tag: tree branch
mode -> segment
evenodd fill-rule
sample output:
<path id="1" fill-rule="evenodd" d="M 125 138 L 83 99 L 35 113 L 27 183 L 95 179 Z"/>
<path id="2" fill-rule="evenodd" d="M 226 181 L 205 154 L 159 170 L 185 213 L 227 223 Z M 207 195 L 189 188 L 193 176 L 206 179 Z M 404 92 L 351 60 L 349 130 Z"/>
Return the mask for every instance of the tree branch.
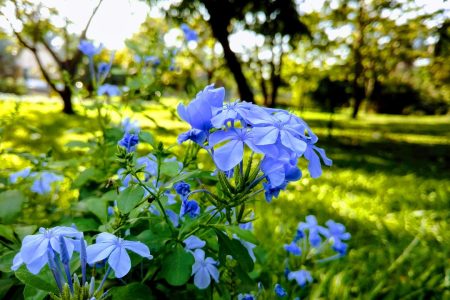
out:
<path id="1" fill-rule="evenodd" d="M 68 68 L 69 73 L 73 74 L 75 72 L 78 65 L 82 57 L 82 52 L 77 48 L 76 52 L 73 57 L 69 60 L 68 61 Z M 97 5 L 94 9 L 85 27 L 80 36 L 80 40 L 86 39 L 86 35 L 92 21 L 99 8 L 103 1 L 104 0 L 100 0 Z"/>

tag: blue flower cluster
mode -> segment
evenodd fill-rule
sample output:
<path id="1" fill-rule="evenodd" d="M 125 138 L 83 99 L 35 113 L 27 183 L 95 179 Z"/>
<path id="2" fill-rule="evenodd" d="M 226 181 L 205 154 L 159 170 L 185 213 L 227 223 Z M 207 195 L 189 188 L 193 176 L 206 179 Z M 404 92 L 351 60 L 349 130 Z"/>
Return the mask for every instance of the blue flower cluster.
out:
<path id="1" fill-rule="evenodd" d="M 202 91 L 187 105 L 180 104 L 177 109 L 179 116 L 191 126 L 190 130 L 178 136 L 178 142 L 181 143 L 190 140 L 200 145 L 210 153 L 218 169 L 224 172 L 228 172 L 243 162 L 245 150 L 247 149 L 252 153 L 262 155 L 260 168 L 266 181 L 264 185 L 266 200 L 270 202 L 273 197 L 277 197 L 280 191 L 285 189 L 289 182 L 299 180 L 303 175 L 297 164 L 299 159 L 303 156 L 308 162 L 308 169 L 311 177 L 316 178 L 322 174 L 321 161 L 327 166 L 331 166 L 332 162 L 326 155 L 324 150 L 316 146 L 317 137 L 303 120 L 293 114 L 281 109 L 264 108 L 254 104 L 239 101 L 224 103 L 225 93 L 224 88 L 214 88 L 214 85 L 209 85 Z"/>
<path id="2" fill-rule="evenodd" d="M 18 183 L 20 179 L 31 178 L 33 181 L 30 190 L 35 193 L 42 195 L 45 195 L 50 193 L 52 189 L 52 183 L 64 180 L 64 177 L 61 176 L 49 171 L 33 172 L 32 171 L 30 166 L 24 169 L 11 174 L 10 173 L 9 179 L 12 184 Z"/>
<path id="3" fill-rule="evenodd" d="M 103 49 L 103 45 L 99 45 L 97 46 L 93 43 L 87 40 L 81 40 L 78 48 L 82 53 L 88 57 L 89 61 L 89 70 L 91 78 L 92 83 L 94 87 L 98 87 L 97 91 L 97 95 L 100 96 L 106 95 L 109 97 L 121 95 L 121 91 L 118 86 L 110 84 L 103 84 L 111 69 L 112 64 L 114 57 L 114 53 L 112 53 L 109 62 L 100 62 L 96 68 L 94 65 L 94 57 L 100 53 Z"/>
<path id="4" fill-rule="evenodd" d="M 131 251 L 147 259 L 152 259 L 149 249 L 146 245 L 140 242 L 132 241 L 128 241 L 106 232 L 100 233 L 97 237 L 95 244 L 88 246 L 83 237 L 83 233 L 72 227 L 58 226 L 50 229 L 40 228 L 38 233 L 34 235 L 28 235 L 23 239 L 21 249 L 16 255 L 13 260 L 13 265 L 11 269 L 15 271 L 19 269 L 21 265 L 25 264 L 28 270 L 33 274 L 38 274 L 46 264 L 48 265 L 53 274 L 56 284 L 61 292 L 64 281 L 68 284 L 73 293 L 72 275 L 70 269 L 70 262 L 74 252 L 78 252 L 80 256 L 82 275 L 82 284 L 86 283 L 86 265 L 88 264 L 95 267 L 96 263 L 107 260 L 109 266 L 101 285 L 97 290 L 100 290 L 111 269 L 115 271 L 115 277 L 120 278 L 126 275 L 131 270 L 131 261 L 129 256 L 127 250 Z M 66 282 L 63 277 L 60 265 L 64 267 Z"/>
<path id="5" fill-rule="evenodd" d="M 291 255 L 296 256 L 301 256 L 308 259 L 319 255 L 328 257 L 318 259 L 317 262 L 323 262 L 333 260 L 341 257 L 345 255 L 347 251 L 347 244 L 343 242 L 350 239 L 351 235 L 346 230 L 344 225 L 331 220 L 326 222 L 327 228 L 319 225 L 315 216 L 311 215 L 306 217 L 305 222 L 299 222 L 296 233 L 291 243 L 284 245 L 284 249 Z M 309 271 L 303 269 L 296 271 L 290 271 L 287 266 L 285 273 L 288 280 L 294 280 L 302 287 L 314 280 L 309 272 Z M 337 253 L 333 255 L 327 255 L 328 248 Z"/>

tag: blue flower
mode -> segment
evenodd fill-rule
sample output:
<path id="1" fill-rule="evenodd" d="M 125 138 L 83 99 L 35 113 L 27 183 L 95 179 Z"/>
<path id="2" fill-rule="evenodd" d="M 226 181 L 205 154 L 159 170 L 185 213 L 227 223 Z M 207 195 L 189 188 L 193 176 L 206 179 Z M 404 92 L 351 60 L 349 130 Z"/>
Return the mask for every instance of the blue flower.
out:
<path id="1" fill-rule="evenodd" d="M 174 227 L 178 227 L 179 223 L 179 218 L 178 214 L 176 214 L 173 210 L 169 209 L 165 209 L 167 215 L 169 219 L 172 223 Z"/>
<path id="2" fill-rule="evenodd" d="M 305 126 L 298 124 L 292 122 L 293 116 L 286 112 L 281 112 L 273 115 L 266 113 L 261 114 L 260 124 L 252 129 L 256 146 L 267 145 L 280 144 L 290 151 L 298 155 L 302 155 L 308 146 L 302 138 L 305 130 Z"/>
<path id="3" fill-rule="evenodd" d="M 150 154 L 150 155 L 138 158 L 136 161 L 136 166 L 139 168 L 143 168 L 143 170 L 145 174 L 145 181 L 146 181 L 152 176 L 156 176 L 157 174 L 158 165 L 156 157 L 154 155 Z"/>
<path id="4" fill-rule="evenodd" d="M 109 73 L 111 66 L 111 64 L 109 63 L 102 62 L 98 64 L 98 72 L 101 77 L 107 76 L 105 75 Z"/>
<path id="5" fill-rule="evenodd" d="M 190 217 L 193 218 L 197 217 L 200 213 L 200 207 L 196 201 L 195 200 L 191 200 L 183 199 L 180 211 L 180 217 L 182 217 L 187 214 L 189 214 Z"/>
<path id="6" fill-rule="evenodd" d="M 189 139 L 199 145 L 203 145 L 207 138 L 207 134 L 205 131 L 198 129 L 193 128 L 179 135 L 177 139 L 178 143 L 181 144 Z"/>
<path id="7" fill-rule="evenodd" d="M 34 180 L 31 187 L 31 191 L 42 195 L 47 194 L 51 192 L 51 184 L 54 182 L 58 181 L 62 181 L 64 178 L 51 172 L 42 172 L 38 177 L 38 178 Z"/>
<path id="8" fill-rule="evenodd" d="M 144 62 L 147 63 L 148 63 L 155 67 L 159 65 L 160 63 L 160 59 L 156 56 L 145 56 L 144 58 Z"/>
<path id="9" fill-rule="evenodd" d="M 238 300 L 255 300 L 255 297 L 251 294 L 239 294 L 238 296 Z"/>
<path id="10" fill-rule="evenodd" d="M 276 158 L 266 156 L 261 163 L 261 169 L 273 187 L 276 187 L 282 185 L 287 181 L 295 181 L 301 178 L 302 174 L 300 169 L 297 166 L 297 159 L 282 155 Z"/>
<path id="11" fill-rule="evenodd" d="M 288 252 L 296 256 L 300 256 L 302 251 L 301 252 L 301 248 L 294 242 L 289 243 L 291 244 L 286 244 L 284 245 L 284 249 Z"/>
<path id="12" fill-rule="evenodd" d="M 347 244 L 343 243 L 342 240 L 347 240 L 351 238 L 351 237 L 350 233 L 346 232 L 345 226 L 332 220 L 330 220 L 325 223 L 328 227 L 329 236 L 327 236 L 331 239 L 332 243 L 332 249 L 337 252 L 342 256 L 346 254 L 347 248 Z"/>
<path id="13" fill-rule="evenodd" d="M 310 136 L 305 139 L 307 145 L 306 149 L 304 153 L 304 157 L 309 161 L 308 165 L 308 169 L 310 174 L 312 178 L 316 178 L 320 177 L 322 173 L 321 162 L 320 158 L 326 166 L 332 166 L 332 160 L 327 157 L 323 149 L 314 145 L 318 140 L 317 136 L 308 128 L 310 127 L 306 127 L 307 130 Z M 317 153 L 321 156 L 319 157 Z"/>
<path id="14" fill-rule="evenodd" d="M 189 251 L 196 250 L 194 249 L 199 249 L 203 248 L 206 244 L 207 243 L 196 236 L 195 235 L 191 235 L 182 242 L 185 244 L 185 249 Z"/>
<path id="15" fill-rule="evenodd" d="M 195 43 L 198 39 L 198 37 L 197 32 L 192 29 L 186 24 L 183 23 L 181 26 L 181 28 L 184 34 L 185 38 L 187 42 L 194 41 Z"/>
<path id="16" fill-rule="evenodd" d="M 190 185 L 187 183 L 183 181 L 180 181 L 176 183 L 175 182 L 174 186 L 173 186 L 177 194 L 178 194 L 184 198 L 190 193 Z"/>
<path id="17" fill-rule="evenodd" d="M 198 129 L 204 131 L 209 131 L 212 127 L 211 120 L 212 116 L 212 107 L 222 107 L 225 94 L 224 88 L 214 88 L 214 84 L 208 86 L 202 91 L 197 94 L 195 99 L 186 106 L 180 103 L 177 109 L 180 118 L 190 124 L 192 128 Z"/>
<path id="18" fill-rule="evenodd" d="M 121 93 L 120 88 L 119 90 L 118 86 L 109 84 L 102 84 L 98 89 L 97 93 L 99 96 L 106 95 L 111 97 L 120 95 Z"/>
<path id="19" fill-rule="evenodd" d="M 252 132 L 253 131 L 241 128 L 230 128 L 226 131 L 220 130 L 215 132 L 210 135 L 209 141 L 209 145 L 213 147 L 227 140 L 225 144 L 215 149 L 213 155 L 214 160 L 218 168 L 223 171 L 229 171 L 242 161 L 244 152 L 244 144 L 248 146 L 253 151 L 257 153 L 262 153 L 263 151 L 256 146 L 255 146 Z"/>
<path id="20" fill-rule="evenodd" d="M 234 102 L 227 103 L 222 107 L 213 107 L 213 114 L 214 116 L 211 120 L 212 125 L 216 128 L 221 128 L 229 122 L 233 125 L 236 121 L 240 121 L 243 126 L 251 122 L 252 119 L 257 118 L 259 109 L 259 107 L 250 103 L 246 102 L 240 102 L 236 101 Z"/>
<path id="21" fill-rule="evenodd" d="M 275 187 L 269 182 L 264 182 L 263 185 L 265 192 L 265 197 L 266 201 L 270 203 L 272 201 L 273 197 L 277 198 L 279 195 L 280 191 L 285 189 L 287 186 L 287 181 L 280 185 Z"/>
<path id="22" fill-rule="evenodd" d="M 291 280 L 295 280 L 300 287 L 304 287 L 307 283 L 311 283 L 313 280 L 312 276 L 311 276 L 310 272 L 309 272 L 305 270 L 301 270 L 297 271 L 291 272 L 288 274 L 288 279 Z"/>
<path id="23" fill-rule="evenodd" d="M 283 297 L 287 296 L 287 292 L 285 290 L 281 285 L 277 283 L 274 288 L 275 294 L 279 297 Z"/>
<path id="24" fill-rule="evenodd" d="M 200 249 L 196 249 L 194 253 L 195 262 L 192 267 L 192 275 L 194 275 L 194 283 L 196 287 L 200 289 L 204 289 L 208 287 L 211 282 L 211 278 L 213 278 L 215 282 L 219 282 L 219 272 L 217 268 L 217 262 L 210 257 L 205 258 L 205 252 Z"/>
<path id="25" fill-rule="evenodd" d="M 139 133 L 140 129 L 139 122 L 136 120 L 132 120 L 128 117 L 126 117 L 126 118 L 122 120 L 121 125 L 125 133 L 126 132 L 135 133 Z"/>
<path id="26" fill-rule="evenodd" d="M 139 138 L 137 134 L 134 134 L 126 132 L 123 137 L 117 144 L 123 147 L 128 151 L 126 152 L 131 152 L 135 151 L 136 147 L 136 146 L 139 142 Z"/>
<path id="27" fill-rule="evenodd" d="M 317 220 L 314 215 L 310 215 L 306 217 L 306 222 L 300 222 L 298 225 L 298 230 L 303 231 L 307 229 L 309 232 L 309 240 L 310 244 L 314 247 L 318 247 L 322 241 L 320 235 L 321 234 L 326 237 L 330 234 L 329 233 L 327 229 L 319 225 L 318 226 Z"/>
<path id="28" fill-rule="evenodd" d="M 24 169 L 10 174 L 9 177 L 10 182 L 13 184 L 17 183 L 19 177 L 20 178 L 24 178 L 28 177 L 31 173 L 31 169 L 32 168 L 28 167 Z"/>
<path id="29" fill-rule="evenodd" d="M 97 48 L 92 42 L 85 40 L 81 40 L 80 45 L 79 43 L 78 49 L 84 54 L 91 58 L 102 50 L 103 46 L 101 45 L 100 44 Z"/>
<path id="30" fill-rule="evenodd" d="M 40 228 L 38 234 L 27 236 L 23 239 L 21 249 L 14 258 L 13 263 L 12 270 L 17 270 L 24 262 L 28 270 L 33 274 L 38 274 L 43 267 L 48 263 L 48 254 L 47 252 L 49 247 L 61 255 L 61 251 L 59 237 L 63 235 L 67 252 L 64 254 L 70 258 L 74 250 L 79 248 L 75 240 L 70 238 L 80 238 L 83 234 L 71 227 L 58 226 L 50 229 Z"/>
<path id="31" fill-rule="evenodd" d="M 96 239 L 96 243 L 87 247 L 86 251 L 87 255 L 87 261 L 90 265 L 108 258 L 108 263 L 114 271 L 117 278 L 121 278 L 129 272 L 131 268 L 131 260 L 126 250 L 132 251 L 145 258 L 152 259 L 149 249 L 146 245 L 140 242 L 132 241 L 128 241 L 109 233 L 100 233 Z"/>

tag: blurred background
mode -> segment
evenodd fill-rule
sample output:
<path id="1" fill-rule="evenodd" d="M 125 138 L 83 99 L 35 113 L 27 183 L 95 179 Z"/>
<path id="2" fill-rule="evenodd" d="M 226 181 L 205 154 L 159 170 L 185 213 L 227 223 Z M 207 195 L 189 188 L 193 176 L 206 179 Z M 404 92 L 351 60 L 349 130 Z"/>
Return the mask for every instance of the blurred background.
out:
<path id="1" fill-rule="evenodd" d="M 75 137 L 81 140 L 88 138 L 72 128 L 89 127 L 90 117 L 79 113 L 84 101 L 95 96 L 89 78 L 89 60 L 78 49 L 79 41 L 87 39 L 102 47 L 95 63 L 109 62 L 111 71 L 107 81 L 121 89 L 116 99 L 146 128 L 159 133 L 160 139 L 172 144 L 185 126 L 175 116 L 176 102 L 190 100 L 206 85 L 212 83 L 226 88 L 228 100 L 238 98 L 270 107 L 283 107 L 295 112 L 303 118 L 317 134 L 333 163 L 320 179 L 313 180 L 306 174 L 300 182 L 271 204 L 260 204 L 256 231 L 270 248 L 274 238 L 284 242 L 300 220 L 308 214 L 315 214 L 321 222 L 331 218 L 347 225 L 352 235 L 349 254 L 346 259 L 324 268 L 310 294 L 312 298 L 337 299 L 448 299 L 450 287 L 450 114 L 450 2 L 442 0 L 262 0 L 258 1 L 240 0 L 75 0 L 0 0 L 0 112 L 1 120 L 0 161 L 7 172 L 16 169 L 22 162 L 5 153 L 10 149 L 38 154 L 51 150 L 55 157 L 62 159 L 72 156 L 66 143 Z M 35 215 L 22 214 L 18 222 L 29 224 L 43 223 L 49 212 L 44 208 Z M 278 270 L 282 263 L 268 259 L 265 263 Z M 77 201 L 77 195 L 67 192 L 65 201 Z"/>

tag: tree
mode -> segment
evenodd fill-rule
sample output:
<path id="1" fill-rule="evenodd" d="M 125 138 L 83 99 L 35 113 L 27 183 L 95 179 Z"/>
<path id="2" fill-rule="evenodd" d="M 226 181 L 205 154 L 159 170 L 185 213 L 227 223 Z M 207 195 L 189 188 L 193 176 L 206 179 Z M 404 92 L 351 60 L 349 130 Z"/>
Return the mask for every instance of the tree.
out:
<path id="1" fill-rule="evenodd" d="M 352 117 L 356 118 L 362 103 L 366 99 L 370 101 L 377 101 L 372 97 L 375 87 L 381 87 L 385 81 L 390 81 L 395 77 L 404 81 L 412 68 L 417 59 L 428 55 L 425 47 L 418 42 L 429 36 L 430 30 L 426 25 L 426 21 L 432 19 L 437 13 L 426 13 L 412 0 L 405 1 L 381 0 L 335 0 L 326 2 L 321 12 L 322 26 L 325 32 L 347 28 L 351 29 L 348 35 L 329 38 L 326 51 L 331 57 L 335 51 L 343 48 L 347 50 L 346 65 L 341 71 L 347 73 L 347 80 L 351 81 L 353 97 L 353 104 Z"/>
<path id="2" fill-rule="evenodd" d="M 103 0 L 99 0 L 98 4 L 94 9 L 86 25 L 78 38 L 68 32 L 67 27 L 69 20 L 65 20 L 67 26 L 58 27 L 51 23 L 51 16 L 57 16 L 57 11 L 52 8 L 45 8 L 42 3 L 36 4 L 28 0 L 13 0 L 16 20 L 20 21 L 22 27 L 21 31 L 12 25 L 12 21 L 4 13 L 0 11 L 3 16 L 7 18 L 10 24 L 14 35 L 21 46 L 31 51 L 35 58 L 43 77 L 48 84 L 61 98 L 63 102 L 63 112 L 67 114 L 74 114 L 72 103 L 73 89 L 78 71 L 78 67 L 82 60 L 83 56 L 81 52 L 78 48 L 79 41 L 86 38 L 86 34 L 93 19 Z M 44 64 L 40 55 L 43 51 L 48 52 L 53 60 L 56 68 L 56 72 L 50 72 Z M 63 44 L 64 48 L 58 49 L 52 45 L 52 40 L 58 37 L 63 40 Z M 44 9 L 49 13 L 49 17 L 43 18 L 41 11 Z"/>
<path id="3" fill-rule="evenodd" d="M 192 12 L 206 10 L 208 15 L 207 20 L 211 28 L 213 35 L 222 46 L 225 60 L 236 81 L 241 99 L 252 102 L 254 102 L 254 94 L 244 74 L 242 64 L 236 54 L 231 49 L 229 41 L 229 37 L 237 23 L 244 27 L 261 34 L 268 38 L 266 45 L 274 48 L 279 46 L 279 37 L 292 39 L 293 43 L 299 35 L 308 33 L 306 27 L 301 21 L 294 0 L 266 0 L 262 1 L 240 0 L 201 0 L 195 1 L 183 0 L 172 5 L 173 9 L 169 9 L 168 12 L 171 16 L 176 18 L 185 19 L 192 17 Z M 274 55 L 270 69 L 270 81 L 272 85 L 270 95 L 266 87 L 266 83 L 261 85 L 262 91 L 270 105 L 275 105 L 278 88 L 281 83 L 281 69 L 284 52 L 279 55 Z M 254 20 L 257 20 L 257 15 L 261 16 L 262 22 L 244 23 L 246 16 L 252 16 Z"/>

